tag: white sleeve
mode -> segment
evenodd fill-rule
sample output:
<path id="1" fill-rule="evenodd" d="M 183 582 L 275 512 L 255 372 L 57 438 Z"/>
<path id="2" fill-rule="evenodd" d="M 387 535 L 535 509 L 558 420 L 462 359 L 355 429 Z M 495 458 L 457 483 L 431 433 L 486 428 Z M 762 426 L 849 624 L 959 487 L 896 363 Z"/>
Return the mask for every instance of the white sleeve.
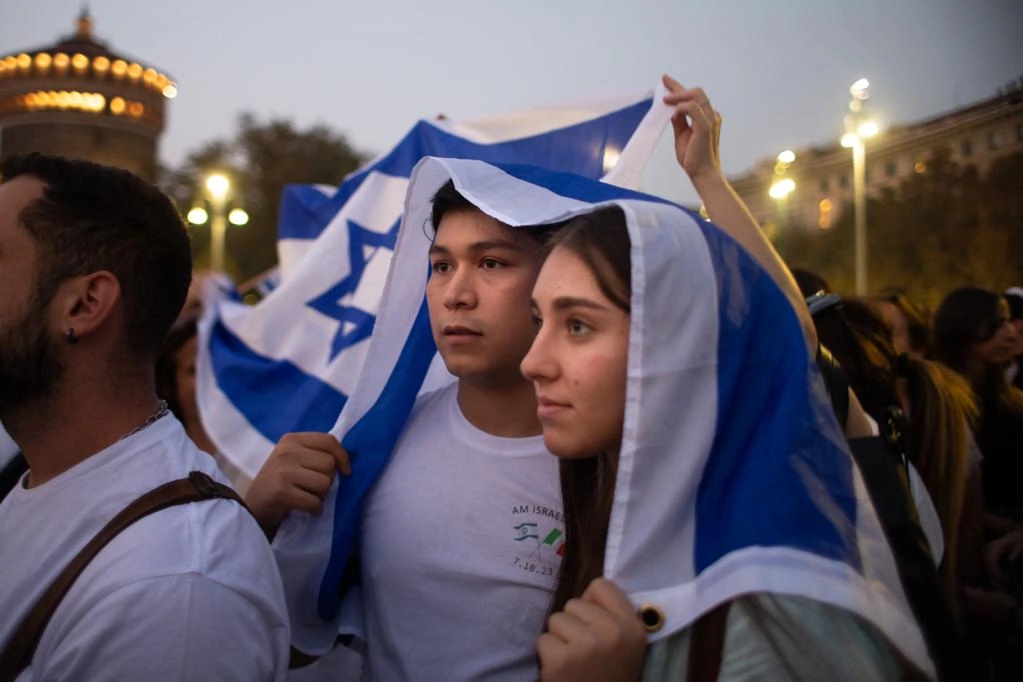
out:
<path id="1" fill-rule="evenodd" d="M 66 601 L 58 608 L 35 653 L 29 679 L 110 681 L 133 680 L 209 680 L 228 681 L 285 680 L 289 653 L 288 626 L 269 598 L 262 604 L 221 583 L 194 573 L 139 580 L 99 598 Z"/>

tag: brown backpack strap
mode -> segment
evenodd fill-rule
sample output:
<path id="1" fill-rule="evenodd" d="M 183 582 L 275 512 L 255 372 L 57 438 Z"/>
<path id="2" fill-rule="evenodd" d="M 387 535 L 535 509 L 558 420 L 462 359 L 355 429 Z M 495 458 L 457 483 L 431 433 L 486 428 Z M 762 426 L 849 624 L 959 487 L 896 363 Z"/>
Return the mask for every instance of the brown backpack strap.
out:
<path id="1" fill-rule="evenodd" d="M 693 626 L 688 657 L 686 676 L 687 682 L 716 682 L 719 676 L 722 660 L 728 612 L 731 602 L 724 602 L 700 617 Z"/>
<path id="2" fill-rule="evenodd" d="M 169 507 L 199 501 L 220 498 L 231 499 L 245 505 L 234 489 L 217 482 L 201 471 L 192 471 L 188 477 L 164 484 L 136 499 L 106 524 L 65 567 L 41 596 L 23 619 L 0 655 L 0 681 L 14 680 L 29 665 L 44 631 L 57 607 L 83 570 L 114 537 L 143 517 Z"/>

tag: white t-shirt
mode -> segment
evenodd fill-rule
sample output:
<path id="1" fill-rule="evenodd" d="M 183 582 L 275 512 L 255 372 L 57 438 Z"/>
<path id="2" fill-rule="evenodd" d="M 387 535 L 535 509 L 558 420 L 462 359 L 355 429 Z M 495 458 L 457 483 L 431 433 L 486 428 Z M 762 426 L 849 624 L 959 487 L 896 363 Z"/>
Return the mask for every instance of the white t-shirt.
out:
<path id="1" fill-rule="evenodd" d="M 420 396 L 387 468 L 368 498 L 363 520 L 361 554 L 367 633 L 367 676 L 374 680 L 536 680 L 537 674 L 535 643 L 541 631 L 560 560 L 564 537 L 557 459 L 546 450 L 541 437 L 501 438 L 479 431 L 464 418 L 457 404 L 457 384 Z"/>
<path id="2" fill-rule="evenodd" d="M 219 499 L 171 507 L 141 519 L 113 539 L 82 572 L 54 614 L 41 639 L 31 665 L 19 680 L 284 680 L 289 654 L 288 620 L 279 574 L 268 544 L 250 514 L 235 501 Z M 0 646 L 5 646 L 15 628 L 47 586 L 102 526 L 134 499 L 160 485 L 199 470 L 224 483 L 213 459 L 193 446 L 178 421 L 169 414 L 138 433 L 117 442 L 42 485 L 28 489 L 19 483 L 0 506 Z"/>

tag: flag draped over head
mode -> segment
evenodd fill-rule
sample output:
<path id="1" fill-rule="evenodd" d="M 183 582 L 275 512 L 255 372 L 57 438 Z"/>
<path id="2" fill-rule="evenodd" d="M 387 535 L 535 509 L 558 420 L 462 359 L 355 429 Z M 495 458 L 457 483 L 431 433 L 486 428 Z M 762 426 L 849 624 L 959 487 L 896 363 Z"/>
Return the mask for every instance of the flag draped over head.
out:
<path id="1" fill-rule="evenodd" d="M 253 307 L 227 295 L 208 307 L 200 327 L 197 393 L 205 428 L 224 456 L 249 475 L 255 475 L 276 442 L 288 431 L 327 431 L 333 426 L 361 371 L 398 228 L 409 175 L 417 160 L 428 155 L 484 159 L 493 162 L 534 164 L 597 179 L 617 166 L 619 173 L 635 173 L 642 163 L 616 163 L 629 154 L 626 145 L 631 141 L 632 159 L 644 156 L 664 126 L 651 121 L 665 116 L 649 93 L 543 108 L 466 123 L 445 120 L 419 121 L 392 150 L 346 178 L 338 188 L 296 184 L 285 189 L 279 225 L 279 271 L 261 286 L 266 297 Z M 644 140 L 636 137 L 637 128 L 647 131 Z"/>
<path id="2" fill-rule="evenodd" d="M 370 467 L 383 464 L 375 451 L 388 448 L 384 414 L 407 412 L 434 355 L 423 307 L 428 238 L 420 226 L 429 219 L 431 196 L 450 178 L 463 196 L 490 216 L 512 227 L 557 222 L 610 202 L 623 207 L 632 243 L 632 302 L 624 434 L 605 558 L 605 575 L 621 586 L 636 604 L 654 603 L 665 613 L 665 625 L 652 639 L 664 638 L 685 628 L 717 604 L 753 592 L 799 595 L 848 609 L 874 625 L 914 664 L 933 675 L 933 667 L 899 581 L 893 558 L 861 478 L 836 422 L 794 310 L 778 286 L 742 247 L 710 223 L 672 204 L 604 183 L 532 167 L 491 165 L 471 160 L 425 159 L 412 174 L 405 215 L 362 380 L 344 410 L 337 429 L 357 463 L 369 452 Z M 320 581 L 320 606 L 329 605 L 336 594 L 337 572 L 347 553 L 342 541 L 347 479 L 330 513 L 335 546 Z M 309 525 L 289 529 L 295 548 L 317 536 Z"/>
<path id="3" fill-rule="evenodd" d="M 255 475 L 280 437 L 289 432 L 330 430 L 341 435 L 353 459 L 354 472 L 331 491 L 322 517 L 292 515 L 277 534 L 278 560 L 285 578 L 294 643 L 307 652 L 322 652 L 334 641 L 340 594 L 340 577 L 355 540 L 362 500 L 384 465 L 435 351 L 421 298 L 429 264 L 425 248 L 406 247 L 401 265 L 391 263 L 410 176 L 417 161 L 428 155 L 482 159 L 493 162 L 532 164 L 591 178 L 609 177 L 619 184 L 634 184 L 674 110 L 661 103 L 662 85 L 653 91 L 628 97 L 574 103 L 463 123 L 440 120 L 419 122 L 392 150 L 346 178 L 339 187 L 289 186 L 284 193 L 279 229 L 279 269 L 260 285 L 265 297 L 256 306 L 244 306 L 235 295 L 222 295 L 208 305 L 199 326 L 200 338 L 197 371 L 197 397 L 205 428 L 222 454 L 249 475 Z M 378 309 L 387 275 L 396 280 L 395 270 L 407 281 L 391 284 L 391 307 L 408 306 L 414 316 L 398 328 L 379 330 Z M 402 227 L 406 241 L 422 237 L 426 220 L 419 212 Z M 342 409 L 362 419 L 335 426 Z"/>

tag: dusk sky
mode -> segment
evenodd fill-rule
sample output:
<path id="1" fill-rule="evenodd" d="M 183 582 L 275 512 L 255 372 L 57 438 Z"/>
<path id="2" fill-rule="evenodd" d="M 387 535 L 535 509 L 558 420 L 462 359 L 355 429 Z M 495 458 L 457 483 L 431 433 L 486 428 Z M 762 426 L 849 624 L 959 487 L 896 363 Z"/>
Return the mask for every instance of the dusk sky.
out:
<path id="1" fill-rule="evenodd" d="M 833 0 L 717 0 L 698 3 L 687 0 L 519 0 L 515 2 L 453 0 L 372 2 L 188 0 L 164 3 L 121 0 L 91 0 L 95 36 L 120 53 L 137 58 L 175 77 L 181 94 L 169 104 L 169 121 L 159 151 L 162 163 L 174 166 L 204 142 L 233 133 L 239 112 L 250 111 L 262 120 L 282 116 L 303 127 L 322 122 L 345 134 L 358 149 L 374 154 L 390 149 L 418 119 L 442 113 L 458 121 L 550 104 L 649 89 L 665 71 L 688 85 L 703 85 L 724 118 L 722 155 L 725 172 L 735 175 L 783 149 L 828 143 L 840 135 L 851 83 L 862 76 L 871 79 L 871 110 L 883 123 L 910 123 L 992 96 L 1000 86 L 1023 76 L 1023 1 L 1011 0 L 867 0 L 859 3 Z M 0 0 L 0 54 L 49 45 L 71 31 L 82 4 L 77 0 Z M 676 166 L 666 135 L 644 177 L 642 189 L 678 200 L 695 199 Z"/>

